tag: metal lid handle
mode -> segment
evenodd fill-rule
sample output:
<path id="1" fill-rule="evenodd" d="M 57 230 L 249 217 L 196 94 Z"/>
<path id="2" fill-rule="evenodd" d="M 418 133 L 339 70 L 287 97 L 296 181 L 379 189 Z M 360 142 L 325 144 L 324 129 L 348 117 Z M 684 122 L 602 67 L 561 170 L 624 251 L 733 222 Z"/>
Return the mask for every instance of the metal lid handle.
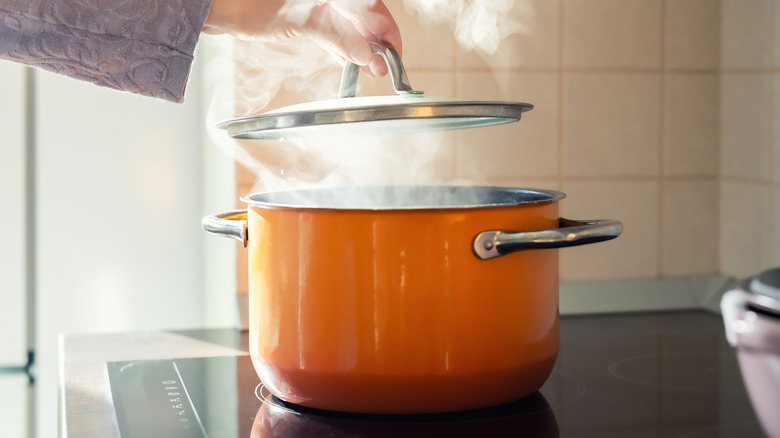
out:
<path id="1" fill-rule="evenodd" d="M 423 94 L 422 91 L 412 90 L 409 80 L 397 51 L 386 43 L 382 42 L 372 42 L 369 43 L 373 53 L 381 56 L 387 65 L 394 89 L 397 94 Z M 344 65 L 338 98 L 344 98 L 355 97 L 359 70 L 359 65 L 349 61 Z"/>

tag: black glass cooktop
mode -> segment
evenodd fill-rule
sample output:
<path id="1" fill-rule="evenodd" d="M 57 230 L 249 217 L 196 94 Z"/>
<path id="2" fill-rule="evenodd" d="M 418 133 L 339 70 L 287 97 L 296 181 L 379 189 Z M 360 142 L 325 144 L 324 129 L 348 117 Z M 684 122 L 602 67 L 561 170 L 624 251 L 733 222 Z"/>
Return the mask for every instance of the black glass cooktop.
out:
<path id="1" fill-rule="evenodd" d="M 271 396 L 258 379 L 247 356 L 175 359 L 108 363 L 108 371 L 119 432 L 123 438 L 152 437 L 408 437 L 466 436 L 580 437 L 741 437 L 764 437 L 742 382 L 734 351 L 726 342 L 720 317 L 702 312 L 667 313 L 566 317 L 561 318 L 560 354 L 552 374 L 539 393 L 513 403 L 482 410 L 444 414 L 395 416 L 334 413 L 289 405 Z M 230 332 L 195 331 L 182 334 L 233 347 L 246 338 Z"/>

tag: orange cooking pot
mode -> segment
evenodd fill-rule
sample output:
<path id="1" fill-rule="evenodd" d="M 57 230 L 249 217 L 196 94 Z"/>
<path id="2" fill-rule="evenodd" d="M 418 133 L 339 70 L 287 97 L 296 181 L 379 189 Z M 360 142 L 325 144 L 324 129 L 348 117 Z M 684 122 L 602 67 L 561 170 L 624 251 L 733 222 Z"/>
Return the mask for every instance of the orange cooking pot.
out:
<path id="1" fill-rule="evenodd" d="M 453 411 L 485 407 L 520 399 L 538 390 L 550 374 L 558 352 L 558 256 L 556 248 L 607 240 L 619 236 L 623 226 L 617 221 L 571 221 L 558 217 L 558 202 L 566 196 L 556 191 L 474 186 L 409 186 L 313 189 L 260 193 L 242 197 L 249 210 L 204 218 L 205 230 L 239 239 L 249 250 L 249 347 L 254 367 L 269 391 L 284 401 L 321 409 L 370 413 L 413 413 Z"/>

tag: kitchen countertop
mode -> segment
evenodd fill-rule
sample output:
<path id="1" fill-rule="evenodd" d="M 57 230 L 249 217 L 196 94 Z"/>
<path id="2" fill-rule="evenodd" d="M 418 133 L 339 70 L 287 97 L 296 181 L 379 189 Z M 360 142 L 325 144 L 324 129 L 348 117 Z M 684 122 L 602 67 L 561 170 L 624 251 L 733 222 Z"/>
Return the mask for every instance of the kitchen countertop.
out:
<path id="1" fill-rule="evenodd" d="M 59 420 L 60 436 L 85 438 L 94 437 L 110 438 L 119 436 L 116 423 L 106 364 L 110 362 L 130 360 L 149 360 L 174 358 L 246 355 L 247 335 L 232 329 L 216 330 L 166 331 L 155 331 L 131 333 L 84 334 L 64 335 L 60 337 L 59 350 Z"/>
<path id="2" fill-rule="evenodd" d="M 720 317 L 701 311 L 676 311 L 669 312 L 576 316 L 561 317 L 560 352 L 555 370 L 541 392 L 551 409 L 556 425 L 555 436 L 638 436 L 667 437 L 729 436 L 742 437 L 763 436 L 741 379 L 734 351 L 726 342 Z M 246 355 L 247 335 L 232 329 L 217 330 L 159 331 L 133 333 L 63 335 L 60 340 L 60 434 L 64 437 L 119 437 L 107 368 L 107 362 Z"/>

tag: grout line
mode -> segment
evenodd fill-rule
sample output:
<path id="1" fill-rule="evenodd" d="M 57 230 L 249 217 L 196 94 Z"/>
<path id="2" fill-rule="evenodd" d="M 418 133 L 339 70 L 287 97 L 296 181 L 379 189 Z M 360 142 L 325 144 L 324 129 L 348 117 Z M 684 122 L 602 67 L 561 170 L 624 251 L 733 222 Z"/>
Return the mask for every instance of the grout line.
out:
<path id="1" fill-rule="evenodd" d="M 724 233 L 723 214 L 723 164 L 723 100 L 724 80 L 723 58 L 725 18 L 724 9 L 724 0 L 719 0 L 719 30 L 718 34 L 719 42 L 718 76 L 718 108 L 717 121 L 718 125 L 717 144 L 717 176 L 716 185 L 717 189 L 716 208 L 716 218 L 717 222 L 716 227 L 716 256 L 717 264 L 716 268 L 717 272 L 724 272 L 723 259 L 723 237 Z"/>
<path id="2" fill-rule="evenodd" d="M 667 0 L 661 0 L 660 37 L 660 60 L 661 73 L 659 77 L 660 84 L 659 89 L 659 137 L 660 141 L 659 146 L 658 166 L 659 178 L 658 185 L 659 189 L 658 196 L 658 234 L 659 238 L 658 242 L 657 267 L 659 276 L 663 278 L 664 272 L 664 234 L 665 230 L 664 221 L 666 211 L 664 203 L 667 185 L 665 167 L 668 143 L 666 121 L 666 100 L 667 74 L 665 70 L 666 66 L 666 48 Z"/>
<path id="3" fill-rule="evenodd" d="M 565 86 L 564 73 L 564 40 L 565 6 L 566 0 L 559 0 L 559 7 L 558 40 L 559 44 L 558 49 L 558 66 L 557 70 L 558 82 L 558 122 L 557 155 L 557 185 L 559 190 L 564 191 L 564 122 L 564 90 Z"/>
<path id="4" fill-rule="evenodd" d="M 780 68 L 776 67 L 767 67 L 745 68 L 733 68 L 723 68 L 719 71 L 731 74 L 775 74 L 780 73 Z"/>
<path id="5" fill-rule="evenodd" d="M 664 179 L 668 181 L 679 182 L 695 182 L 714 181 L 718 180 L 718 174 L 704 175 L 678 175 L 666 174 Z"/>
<path id="6" fill-rule="evenodd" d="M 720 179 L 722 182 L 735 183 L 754 186 L 762 186 L 767 187 L 780 186 L 780 184 L 774 183 L 770 183 L 764 180 L 753 180 L 741 177 L 732 177 L 721 177 Z"/>
<path id="7" fill-rule="evenodd" d="M 777 115 L 775 109 L 775 93 L 776 89 L 774 76 L 770 73 L 769 78 L 769 94 L 770 98 L 769 115 L 770 125 L 768 150 L 768 163 L 769 169 L 766 194 L 767 198 L 765 201 L 768 208 L 765 229 L 767 239 L 763 240 L 765 243 L 765 265 L 768 266 L 772 265 L 772 245 L 775 229 L 772 225 L 773 205 L 773 200 L 771 183 L 775 180 L 775 174 L 776 170 L 773 165 L 775 157 L 775 143 L 777 140 L 775 137 L 775 124 L 777 124 Z M 768 49 L 770 56 L 770 65 L 774 66 L 775 47 L 776 45 L 775 38 L 777 34 L 775 27 L 775 20 L 770 20 L 769 35 L 769 45 Z M 776 17 L 777 2 L 771 2 L 770 5 L 769 17 Z"/>

